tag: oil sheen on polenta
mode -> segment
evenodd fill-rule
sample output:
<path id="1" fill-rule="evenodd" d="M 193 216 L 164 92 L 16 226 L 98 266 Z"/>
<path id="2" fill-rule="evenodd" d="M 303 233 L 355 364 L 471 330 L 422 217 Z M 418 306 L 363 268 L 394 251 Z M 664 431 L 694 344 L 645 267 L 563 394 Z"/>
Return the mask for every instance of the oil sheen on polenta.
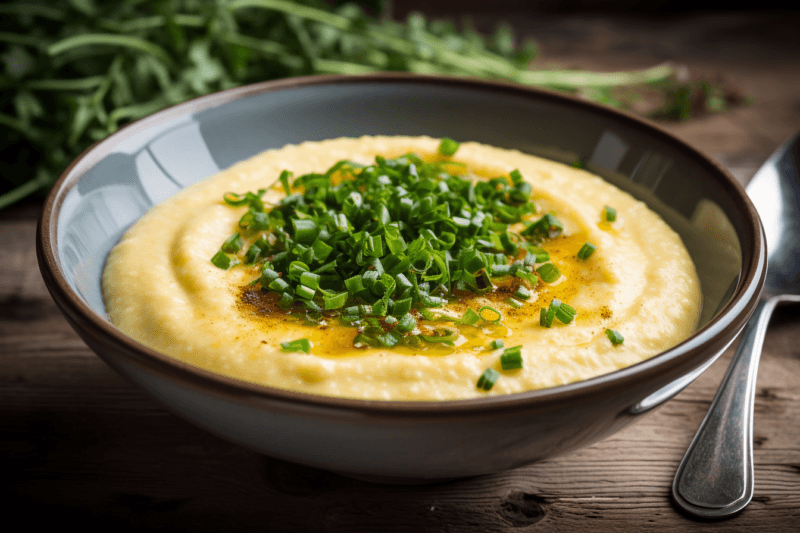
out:
<path id="1" fill-rule="evenodd" d="M 412 152 L 426 159 L 436 159 L 439 140 L 426 137 L 367 137 L 304 143 L 262 153 L 185 190 L 154 208 L 127 232 L 111 253 L 103 276 L 104 297 L 110 320 L 130 337 L 158 351 L 201 368 L 249 382 L 318 395 L 381 400 L 449 400 L 538 389 L 583 380 L 637 363 L 679 343 L 694 331 L 701 305 L 699 282 L 692 262 L 678 235 L 642 203 L 589 172 L 525 154 L 474 143 L 462 143 L 454 159 L 466 164 L 469 172 L 479 177 L 494 177 L 518 169 L 533 188 L 532 197 L 540 213 L 555 211 L 564 227 L 562 234 L 543 245 L 563 276 L 553 284 L 540 283 L 521 309 L 507 305 L 502 283 L 494 294 L 466 295 L 444 310 L 460 317 L 466 309 L 488 304 L 503 312 L 500 323 L 461 328 L 461 336 L 453 347 L 431 345 L 426 350 L 353 348 L 354 328 L 335 325 L 307 325 L 259 296 L 247 295 L 246 286 L 256 274 L 249 268 L 222 270 L 208 261 L 235 230 L 245 208 L 231 208 L 221 200 L 226 191 L 254 191 L 274 183 L 283 169 L 300 174 L 324 171 L 343 158 L 367 164 L 378 154 L 389 158 Z M 523 369 L 504 372 L 489 393 L 478 389 L 475 383 L 488 366 L 500 371 L 499 351 L 488 348 L 492 339 L 502 339 L 506 347 L 522 345 Z M 569 325 L 557 323 L 550 329 L 539 326 L 539 309 L 555 298 L 570 304 L 578 314 Z M 307 337 L 314 345 L 310 354 L 282 352 L 279 343 Z M 576 253 L 587 240 L 598 247 L 589 260 L 577 261 Z M 611 225 L 600 220 L 605 205 L 615 206 L 618 218 Z M 613 346 L 604 332 L 608 327 L 622 333 L 625 341 Z M 283 193 L 273 187 L 264 200 L 278 200 Z"/>

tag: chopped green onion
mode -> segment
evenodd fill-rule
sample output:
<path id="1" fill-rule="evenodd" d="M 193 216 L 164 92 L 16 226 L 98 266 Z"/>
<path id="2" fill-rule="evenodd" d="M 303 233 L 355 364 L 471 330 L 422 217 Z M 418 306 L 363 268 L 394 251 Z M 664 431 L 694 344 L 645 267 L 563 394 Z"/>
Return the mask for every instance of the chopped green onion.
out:
<path id="1" fill-rule="evenodd" d="M 517 300 L 513 298 L 508 298 L 506 301 L 507 304 L 516 309 L 523 307 L 524 303 Z"/>
<path id="2" fill-rule="evenodd" d="M 558 280 L 561 276 L 561 275 L 557 267 L 551 263 L 546 263 L 539 267 L 536 271 L 545 283 L 552 283 Z"/>
<path id="3" fill-rule="evenodd" d="M 530 292 L 527 288 L 522 285 L 520 285 L 514 293 L 514 297 L 520 300 L 527 300 L 531 297 Z"/>
<path id="4" fill-rule="evenodd" d="M 269 268 L 265 268 L 262 273 L 259 279 L 259 282 L 262 288 L 267 288 L 272 281 L 279 278 L 279 274 L 273 270 Z"/>
<path id="5" fill-rule="evenodd" d="M 424 319 L 452 322 L 456 327 L 500 322 L 502 314 L 488 305 L 476 311 L 468 308 L 461 318 L 430 312 L 459 298 L 455 290 L 482 294 L 495 290 L 494 277 L 515 275 L 527 283 L 518 287 L 508 304 L 519 308 L 531 295 L 530 287 L 554 273 L 560 276 L 554 266 L 540 267 L 538 276 L 532 268 L 549 260 L 549 256 L 538 244 L 561 233 L 563 227 L 552 212 L 533 222 L 536 209 L 531 199 L 532 188 L 518 169 L 489 180 L 476 180 L 469 174 L 450 174 L 449 167 L 462 164 L 449 160 L 428 163 L 412 153 L 393 159 L 376 156 L 374 164 L 363 165 L 341 160 L 323 173 L 309 173 L 293 179 L 290 171 L 283 171 L 278 179 L 286 196 L 274 205 L 261 200 L 267 189 L 242 194 L 226 193 L 222 198 L 230 206 L 248 208 L 239 221 L 240 230 L 224 242 L 220 252 L 212 258 L 215 265 L 226 270 L 239 262 L 237 255 L 246 240 L 251 243 L 242 261 L 260 273 L 250 284 L 259 283 L 262 289 L 280 295 L 279 306 L 318 322 L 336 317 L 355 326 L 368 328 L 357 336 L 359 346 L 390 346 L 402 342 L 453 342 L 460 332 L 454 328 L 435 335 L 414 335 L 418 323 L 410 312 L 415 309 Z M 444 138 L 439 144 L 439 154 L 450 158 L 459 148 L 459 142 Z M 392 337 L 378 329 L 392 325 Z M 559 319 L 572 316 L 560 309 Z"/>
<path id="6" fill-rule="evenodd" d="M 311 300 L 314 296 L 316 291 L 304 285 L 299 285 L 296 290 L 296 295 L 301 298 L 307 299 Z"/>
<path id="7" fill-rule="evenodd" d="M 281 278 L 276 278 L 267 286 L 274 291 L 279 292 L 285 292 L 289 288 L 289 284 Z"/>
<path id="8" fill-rule="evenodd" d="M 234 253 L 238 251 L 242 248 L 243 244 L 242 238 L 239 233 L 235 233 L 224 241 L 221 247 L 221 250 L 226 253 Z"/>
<path id="9" fill-rule="evenodd" d="M 586 260 L 593 254 L 596 249 L 596 246 L 588 242 L 586 242 L 579 251 L 577 255 L 578 259 L 582 260 Z"/>
<path id="10" fill-rule="evenodd" d="M 540 325 L 547 328 L 552 327 L 553 322 L 556 318 L 564 324 L 569 324 L 577 315 L 577 311 L 573 308 L 557 299 L 554 298 L 547 309 L 542 308 L 540 311 Z"/>
<path id="11" fill-rule="evenodd" d="M 309 340 L 305 338 L 301 338 L 293 341 L 286 342 L 282 342 L 281 345 L 283 351 L 290 352 L 297 352 L 301 351 L 306 353 L 310 352 L 313 345 Z"/>
<path id="12" fill-rule="evenodd" d="M 624 339 L 622 335 L 618 332 L 614 330 L 610 329 L 606 329 L 605 333 L 613 345 L 618 345 L 623 343 Z"/>
<path id="13" fill-rule="evenodd" d="M 521 345 L 505 349 L 500 358 L 501 368 L 504 370 L 508 370 L 521 369 L 523 366 L 523 362 L 521 354 Z"/>
<path id="14" fill-rule="evenodd" d="M 540 312 L 540 325 L 547 328 L 551 328 L 555 317 L 555 309 L 551 307 L 546 309 L 541 307 Z"/>
<path id="15" fill-rule="evenodd" d="M 303 272 L 300 276 L 300 280 L 299 280 L 302 285 L 315 290 L 319 288 L 320 280 L 320 275 L 315 273 L 307 272 Z"/>
<path id="16" fill-rule="evenodd" d="M 441 154 L 449 157 L 454 155 L 458 149 L 461 144 L 456 141 L 449 138 L 442 138 L 442 139 L 438 148 L 438 152 Z"/>
<path id="17" fill-rule="evenodd" d="M 505 342 L 501 339 L 495 339 L 490 342 L 489 345 L 493 350 L 499 349 L 503 347 Z"/>
<path id="18" fill-rule="evenodd" d="M 344 292 L 330 296 L 328 295 L 323 296 L 324 306 L 325 311 L 329 310 L 338 309 L 344 307 L 347 301 L 348 297 L 348 293 Z"/>
<path id="19" fill-rule="evenodd" d="M 492 368 L 487 368 L 477 381 L 477 388 L 487 391 L 490 390 L 499 378 L 500 374 Z"/>
<path id="20" fill-rule="evenodd" d="M 473 325 L 477 323 L 481 319 L 480 315 L 473 310 L 474 309 L 469 308 L 458 322 L 460 324 L 464 324 Z"/>
<path id="21" fill-rule="evenodd" d="M 498 311 L 492 307 L 488 306 L 482 306 L 478 311 L 480 318 L 488 322 L 498 322 L 502 319 L 502 314 Z"/>
<path id="22" fill-rule="evenodd" d="M 607 222 L 614 222 L 617 217 L 617 210 L 609 206 L 605 206 L 603 212 L 603 220 Z"/>
<path id="23" fill-rule="evenodd" d="M 220 269 L 227 270 L 234 266 L 240 262 L 235 258 L 232 258 L 221 251 L 218 251 L 211 259 L 211 263 Z"/>

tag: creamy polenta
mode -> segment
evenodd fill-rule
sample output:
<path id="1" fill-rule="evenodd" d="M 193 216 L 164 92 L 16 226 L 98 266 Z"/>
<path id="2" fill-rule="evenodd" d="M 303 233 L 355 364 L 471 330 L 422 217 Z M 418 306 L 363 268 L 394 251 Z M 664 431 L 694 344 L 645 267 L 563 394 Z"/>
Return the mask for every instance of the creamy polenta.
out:
<path id="1" fill-rule="evenodd" d="M 367 137 L 304 143 L 262 153 L 185 190 L 155 207 L 127 232 L 110 254 L 103 276 L 104 295 L 109 319 L 130 337 L 151 348 L 192 365 L 249 382 L 318 395 L 381 400 L 450 400 L 552 387 L 604 374 L 642 361 L 686 339 L 695 329 L 701 306 L 700 284 L 690 257 L 677 234 L 646 205 L 589 172 L 522 153 L 474 143 L 462 143 L 452 158 L 441 154 L 439 140 L 425 137 Z M 261 266 L 244 263 L 227 269 L 211 261 L 220 251 L 220 245 L 237 233 L 247 208 L 228 205 L 222 198 L 226 193 L 265 190 L 260 196 L 266 205 L 274 205 L 286 197 L 286 183 L 276 183 L 283 170 L 295 174 L 322 173 L 343 159 L 369 166 L 377 157 L 396 158 L 413 152 L 426 161 L 459 161 L 454 170 L 475 181 L 514 174 L 530 184 L 530 198 L 536 209 L 531 221 L 552 212 L 562 227 L 538 244 L 549 256 L 548 261 L 527 261 L 527 276 L 501 276 L 479 293 L 454 290 L 424 316 L 414 308 L 416 337 L 435 341 L 444 324 L 451 325 L 449 342 L 402 343 L 391 347 L 360 342 L 361 322 L 351 326 L 323 310 L 310 322 L 305 308 L 279 306 L 278 295 L 258 284 Z M 556 299 L 574 309 L 572 320 L 543 325 L 542 309 L 548 310 Z M 505 350 L 520 345 L 521 368 L 504 370 L 499 359 Z M 261 234 L 249 232 L 237 253 L 226 254 L 236 262 Z M 384 310 L 375 322 L 388 333 L 399 323 Z M 500 374 L 488 391 L 477 384 L 488 368 Z M 308 338 L 312 349 L 287 351 L 280 344 Z M 546 282 L 535 274 L 546 262 L 558 276 Z M 483 308 L 481 319 L 459 324 L 458 318 Z M 581 251 L 588 242 L 594 247 L 590 256 Z M 616 216 L 609 217 L 607 206 L 612 206 Z"/>

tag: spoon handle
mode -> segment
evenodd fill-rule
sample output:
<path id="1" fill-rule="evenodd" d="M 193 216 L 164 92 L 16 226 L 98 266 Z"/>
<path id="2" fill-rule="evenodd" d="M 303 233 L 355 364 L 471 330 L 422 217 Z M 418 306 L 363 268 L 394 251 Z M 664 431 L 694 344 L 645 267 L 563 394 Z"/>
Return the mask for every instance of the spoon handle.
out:
<path id="1" fill-rule="evenodd" d="M 753 468 L 752 435 L 753 411 L 757 371 L 768 322 L 777 303 L 777 299 L 762 298 L 744 329 L 740 343 L 726 374 L 709 410 L 679 467 L 672 488 L 674 498 L 677 504 L 691 514 L 702 518 L 722 518 L 738 512 L 750 502 L 753 494 Z"/>

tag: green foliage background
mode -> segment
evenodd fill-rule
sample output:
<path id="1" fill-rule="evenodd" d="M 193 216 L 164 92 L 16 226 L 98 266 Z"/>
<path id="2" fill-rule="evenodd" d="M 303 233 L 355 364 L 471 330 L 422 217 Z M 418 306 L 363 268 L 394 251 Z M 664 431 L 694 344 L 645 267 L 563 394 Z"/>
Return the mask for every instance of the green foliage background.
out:
<path id="1" fill-rule="evenodd" d="M 381 71 L 396 71 L 495 78 L 581 94 L 609 105 L 624 106 L 626 102 L 615 95 L 616 88 L 656 83 L 662 89 L 667 112 L 681 118 L 689 115 L 693 88 L 676 83 L 672 67 L 663 65 L 641 71 L 606 73 L 529 69 L 538 52 L 534 42 L 517 43 L 510 26 L 502 23 L 492 35 L 484 37 L 465 23 L 458 27 L 450 21 L 429 20 L 417 13 L 400 23 L 380 15 L 381 1 L 331 4 L 318 0 L 124 0 L 110 3 L 90 0 L 62 0 L 51 2 L 17 2 L 0 5 L 0 60 L 2 64 L 0 103 L 0 209 L 32 194 L 46 192 L 58 176 L 81 151 L 129 122 L 195 97 L 249 83 L 301 75 L 324 74 L 362 74 Z M 723 108 L 725 103 L 708 85 L 708 106 Z"/>

